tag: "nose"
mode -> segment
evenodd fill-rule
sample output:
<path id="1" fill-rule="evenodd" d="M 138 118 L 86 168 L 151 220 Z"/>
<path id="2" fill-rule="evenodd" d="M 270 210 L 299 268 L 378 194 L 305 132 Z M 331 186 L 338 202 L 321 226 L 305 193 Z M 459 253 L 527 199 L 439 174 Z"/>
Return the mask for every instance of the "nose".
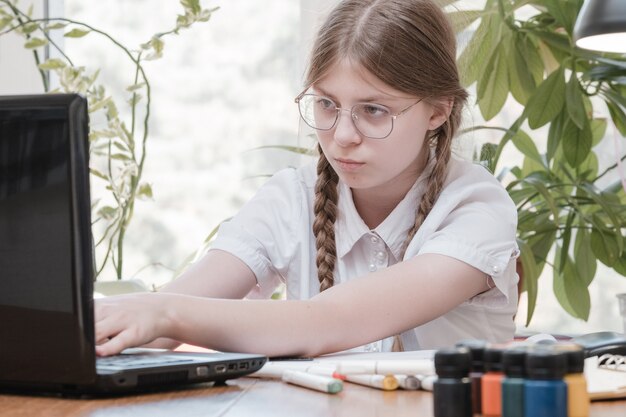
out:
<path id="1" fill-rule="evenodd" d="M 351 145 L 360 143 L 362 140 L 361 136 L 355 126 L 352 114 L 350 109 L 341 109 L 336 124 L 334 132 L 334 140 L 339 146 L 346 147 Z"/>

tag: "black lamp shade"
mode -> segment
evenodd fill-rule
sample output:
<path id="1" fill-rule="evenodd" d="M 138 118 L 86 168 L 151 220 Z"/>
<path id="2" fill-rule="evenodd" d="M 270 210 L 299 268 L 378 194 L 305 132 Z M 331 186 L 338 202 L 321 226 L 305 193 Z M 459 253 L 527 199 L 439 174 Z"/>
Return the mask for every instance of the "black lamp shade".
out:
<path id="1" fill-rule="evenodd" d="M 581 48 L 609 52 L 626 53 L 626 0 L 586 0 L 582 7 L 575 24 L 573 36 L 577 46 Z"/>

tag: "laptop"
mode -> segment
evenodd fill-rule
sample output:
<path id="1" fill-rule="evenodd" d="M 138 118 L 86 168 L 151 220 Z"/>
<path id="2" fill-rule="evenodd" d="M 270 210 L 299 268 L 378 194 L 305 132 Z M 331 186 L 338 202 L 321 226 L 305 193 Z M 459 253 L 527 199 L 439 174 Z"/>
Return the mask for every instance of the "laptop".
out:
<path id="1" fill-rule="evenodd" d="M 83 394 L 118 393 L 211 381 L 220 382 L 249 374 L 261 368 L 267 359 L 264 355 L 234 353 L 191 353 L 146 350 L 139 353 L 127 351 L 110 358 L 97 358 L 95 354 L 93 296 L 94 265 L 91 228 L 88 150 L 88 116 L 86 99 L 73 93 L 23 96 L 0 96 L 0 389 L 4 391 L 40 391 Z"/>

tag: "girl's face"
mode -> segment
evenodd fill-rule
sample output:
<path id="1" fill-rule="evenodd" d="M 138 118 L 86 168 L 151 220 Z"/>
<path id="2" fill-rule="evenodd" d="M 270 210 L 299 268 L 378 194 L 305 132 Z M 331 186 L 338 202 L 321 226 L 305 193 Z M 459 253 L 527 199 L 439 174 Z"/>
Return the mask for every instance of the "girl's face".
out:
<path id="1" fill-rule="evenodd" d="M 325 76 L 312 86 L 313 94 L 330 98 L 336 106 L 346 110 L 340 112 L 339 118 L 332 129 L 317 132 L 320 145 L 327 159 L 342 180 L 356 192 L 373 191 L 385 195 L 399 193 L 403 196 L 414 183 L 426 164 L 428 148 L 425 143 L 428 131 L 438 128 L 447 118 L 446 113 L 423 101 L 417 103 L 393 120 L 393 130 L 385 139 L 374 139 L 366 137 L 356 129 L 349 110 L 357 103 L 370 103 L 384 106 L 390 110 L 390 114 L 396 114 L 415 103 L 422 98 L 408 95 L 389 86 L 361 67 L 352 63 L 348 60 L 342 60 Z"/>

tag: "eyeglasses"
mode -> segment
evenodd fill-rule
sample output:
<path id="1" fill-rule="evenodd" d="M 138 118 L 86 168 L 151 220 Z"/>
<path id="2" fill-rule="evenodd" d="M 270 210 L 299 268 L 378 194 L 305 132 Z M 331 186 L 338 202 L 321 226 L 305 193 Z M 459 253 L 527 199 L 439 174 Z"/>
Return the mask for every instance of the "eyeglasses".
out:
<path id="1" fill-rule="evenodd" d="M 314 129 L 323 131 L 330 130 L 335 126 L 339 118 L 341 111 L 349 111 L 356 130 L 363 136 L 373 139 L 383 139 L 389 136 L 393 129 L 395 119 L 405 113 L 412 107 L 422 101 L 422 98 L 395 114 L 391 113 L 390 109 L 382 105 L 371 103 L 358 103 L 354 105 L 349 109 L 344 109 L 337 106 L 333 100 L 327 97 L 314 94 L 306 94 L 303 92 L 294 100 L 298 105 L 300 114 L 305 123 Z"/>

